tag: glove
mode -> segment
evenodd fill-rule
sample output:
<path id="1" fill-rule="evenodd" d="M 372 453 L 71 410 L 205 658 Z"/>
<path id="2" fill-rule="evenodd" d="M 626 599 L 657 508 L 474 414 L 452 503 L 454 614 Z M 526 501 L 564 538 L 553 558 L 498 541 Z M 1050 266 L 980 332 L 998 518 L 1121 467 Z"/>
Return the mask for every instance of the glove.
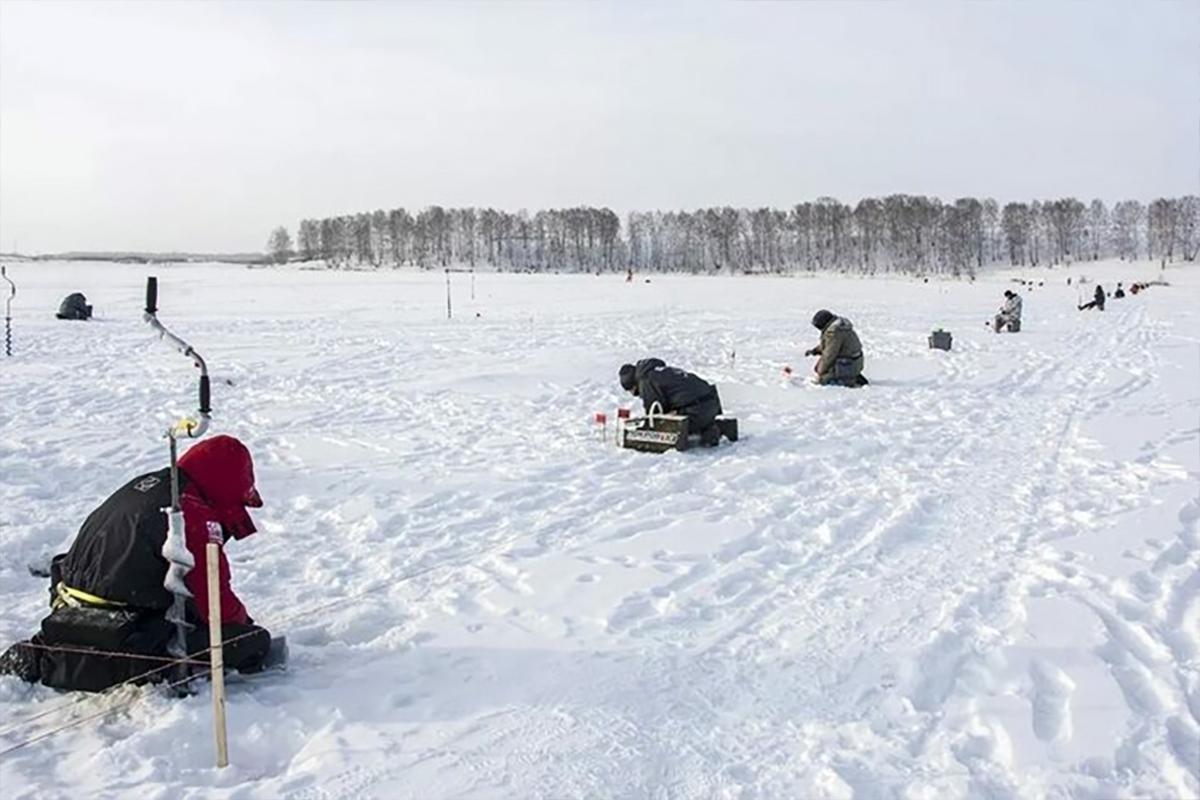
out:
<path id="1" fill-rule="evenodd" d="M 808 350 L 803 354 L 806 356 L 817 356 L 821 355 L 821 347 L 815 347 Z"/>

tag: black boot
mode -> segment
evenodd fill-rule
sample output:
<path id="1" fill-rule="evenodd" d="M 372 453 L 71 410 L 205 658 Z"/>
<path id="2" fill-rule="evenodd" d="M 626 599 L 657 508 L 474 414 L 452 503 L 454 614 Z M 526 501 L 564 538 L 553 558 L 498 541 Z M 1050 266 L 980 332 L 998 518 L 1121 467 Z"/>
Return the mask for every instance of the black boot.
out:
<path id="1" fill-rule="evenodd" d="M 40 681 L 41 676 L 39 655 L 37 650 L 22 643 L 17 643 L 11 647 L 0 656 L 0 674 L 13 675 L 28 683 L 36 683 Z"/>

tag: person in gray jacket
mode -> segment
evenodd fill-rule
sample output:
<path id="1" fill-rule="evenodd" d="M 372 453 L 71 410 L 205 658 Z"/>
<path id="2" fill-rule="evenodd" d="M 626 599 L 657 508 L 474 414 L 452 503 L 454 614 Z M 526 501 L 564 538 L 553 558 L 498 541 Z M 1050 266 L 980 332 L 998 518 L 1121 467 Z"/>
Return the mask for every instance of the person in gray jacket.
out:
<path id="1" fill-rule="evenodd" d="M 718 445 L 721 433 L 715 419 L 723 413 L 719 395 L 715 386 L 691 373 L 676 367 L 669 367 L 660 358 L 649 358 L 638 361 L 636 365 L 625 364 L 620 367 L 619 378 L 622 388 L 641 399 L 648 414 L 656 402 L 663 413 L 687 416 L 689 431 L 700 434 L 702 444 L 709 447 Z"/>
<path id="2" fill-rule="evenodd" d="M 814 368 L 816 382 L 822 385 L 837 385 L 856 387 L 867 385 L 868 381 L 862 373 L 864 362 L 863 348 L 850 320 L 840 317 L 825 309 L 821 309 L 813 316 L 812 323 L 821 333 L 820 344 L 806 352 L 805 356 L 820 356 Z"/>

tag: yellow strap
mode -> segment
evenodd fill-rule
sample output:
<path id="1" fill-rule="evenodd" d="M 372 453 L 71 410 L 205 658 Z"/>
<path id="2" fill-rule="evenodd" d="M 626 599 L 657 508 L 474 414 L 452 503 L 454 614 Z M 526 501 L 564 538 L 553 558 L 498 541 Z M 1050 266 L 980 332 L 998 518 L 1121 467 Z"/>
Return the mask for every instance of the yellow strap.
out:
<path id="1" fill-rule="evenodd" d="M 56 586 L 57 597 L 60 602 L 56 607 L 63 605 L 76 606 L 86 605 L 106 607 L 123 607 L 128 604 L 116 601 L 111 601 L 69 586 L 60 581 Z"/>

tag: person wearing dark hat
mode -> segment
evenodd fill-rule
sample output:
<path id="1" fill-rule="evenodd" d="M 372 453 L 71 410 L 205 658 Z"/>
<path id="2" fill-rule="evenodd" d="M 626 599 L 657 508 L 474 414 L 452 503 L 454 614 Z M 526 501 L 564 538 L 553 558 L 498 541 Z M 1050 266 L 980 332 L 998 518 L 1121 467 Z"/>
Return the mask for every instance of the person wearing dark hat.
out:
<path id="1" fill-rule="evenodd" d="M 86 298 L 82 293 L 71 293 L 61 303 L 55 318 L 62 320 L 77 320 L 86 321 L 92 317 L 93 307 L 87 303 Z"/>
<path id="2" fill-rule="evenodd" d="M 68 690 L 100 691 L 124 682 L 155 682 L 172 676 L 160 668 L 175 628 L 165 617 L 175 598 L 164 586 L 168 565 L 161 552 L 168 532 L 167 513 L 172 501 L 169 467 L 134 477 L 95 509 L 84 522 L 68 552 L 54 558 L 50 566 L 52 612 L 29 643 L 17 643 L 0 657 L 0 673 L 15 674 L 28 681 Z M 210 538 L 243 539 L 256 531 L 247 510 L 264 504 L 256 488 L 252 457 L 244 444 L 234 437 L 221 435 L 196 442 L 178 461 L 185 544 L 195 563 L 184 582 L 191 595 L 185 606 L 190 629 L 186 643 L 189 653 L 203 653 L 209 648 L 206 546 Z M 231 586 L 229 563 L 222 548 L 219 554 L 217 582 L 226 667 L 250 673 L 262 669 L 271 648 L 271 635 L 253 621 Z"/>
<path id="3" fill-rule="evenodd" d="M 622 388 L 641 399 L 648 414 L 656 403 L 662 413 L 687 416 L 689 431 L 700 434 L 702 444 L 709 447 L 718 445 L 721 433 L 715 419 L 723 413 L 717 388 L 694 374 L 675 367 L 669 367 L 659 358 L 646 358 L 634 364 L 625 364 L 620 367 L 619 378 Z"/>
<path id="4" fill-rule="evenodd" d="M 825 309 L 821 309 L 813 316 L 812 323 L 821 333 L 820 343 L 806 352 L 805 356 L 820 356 L 814 368 L 816 382 L 822 385 L 836 385 L 855 387 L 867 385 L 868 381 L 862 374 L 864 360 L 863 347 L 849 319 L 837 316 Z"/>
<path id="5" fill-rule="evenodd" d="M 1093 300 L 1078 307 L 1079 311 L 1096 308 L 1101 311 L 1105 309 L 1106 294 L 1101 285 L 1097 284 L 1094 291 Z"/>
<path id="6" fill-rule="evenodd" d="M 1007 289 L 1004 293 L 1005 302 L 994 320 L 994 331 L 998 333 L 1007 328 L 1008 332 L 1019 332 L 1021 324 L 1022 300 L 1018 294 Z"/>

